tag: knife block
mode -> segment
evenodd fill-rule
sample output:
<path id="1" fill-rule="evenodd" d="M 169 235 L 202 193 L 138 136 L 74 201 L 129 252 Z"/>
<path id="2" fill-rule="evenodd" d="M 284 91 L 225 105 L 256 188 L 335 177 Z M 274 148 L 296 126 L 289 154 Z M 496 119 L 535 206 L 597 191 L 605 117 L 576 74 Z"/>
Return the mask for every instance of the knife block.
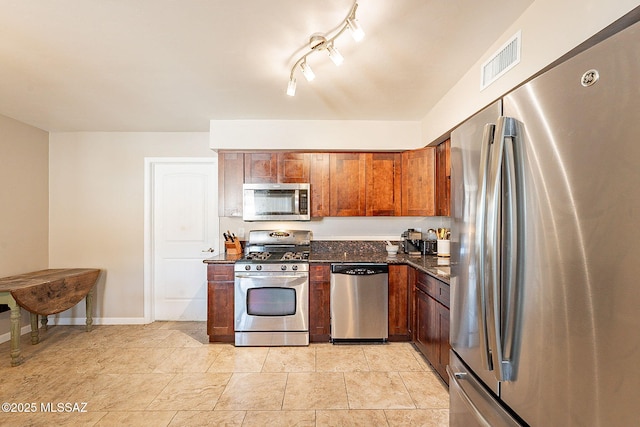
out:
<path id="1" fill-rule="evenodd" d="M 225 241 L 225 250 L 227 254 L 234 255 L 239 255 L 243 253 L 242 246 L 239 240 L 235 239 L 233 242 Z"/>

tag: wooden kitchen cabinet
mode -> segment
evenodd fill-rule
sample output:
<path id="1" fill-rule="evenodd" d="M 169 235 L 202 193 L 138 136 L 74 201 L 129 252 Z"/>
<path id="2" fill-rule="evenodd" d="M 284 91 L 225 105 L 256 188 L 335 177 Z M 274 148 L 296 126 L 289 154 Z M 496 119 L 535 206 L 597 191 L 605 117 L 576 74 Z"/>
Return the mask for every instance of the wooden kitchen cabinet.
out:
<path id="1" fill-rule="evenodd" d="M 242 202 L 242 183 L 310 183 L 310 213 L 312 218 L 349 216 L 418 216 L 449 215 L 450 173 L 447 144 L 443 143 L 437 149 L 432 147 L 404 152 L 344 153 L 259 152 L 249 153 L 219 152 L 219 215 L 225 217 L 241 217 L 243 209 Z M 436 149 L 440 153 L 437 158 L 443 166 L 436 166 Z M 438 185 L 436 189 L 436 171 L 438 171 Z"/>
<path id="2" fill-rule="evenodd" d="M 436 203 L 436 216 L 450 216 L 450 192 L 451 178 L 450 155 L 450 141 L 449 139 L 436 146 L 436 193 L 435 197 Z"/>
<path id="3" fill-rule="evenodd" d="M 309 161 L 310 202 L 311 211 L 310 216 L 316 218 L 330 216 L 330 155 L 327 153 L 311 153 L 308 155 Z"/>
<path id="4" fill-rule="evenodd" d="M 416 287 L 415 292 L 415 322 L 414 341 L 417 347 L 432 364 L 436 357 L 435 334 L 436 316 L 436 301 L 420 289 Z"/>
<path id="5" fill-rule="evenodd" d="M 310 154 L 306 153 L 287 152 L 277 153 L 277 182 L 282 183 L 310 183 Z"/>
<path id="6" fill-rule="evenodd" d="M 243 193 L 244 171 L 244 155 L 241 153 L 218 152 L 218 169 L 219 175 L 218 182 L 219 215 L 223 217 L 241 217 L 243 212 Z"/>
<path id="7" fill-rule="evenodd" d="M 207 271 L 208 288 L 207 331 L 210 342 L 225 342 L 232 343 L 235 341 L 234 328 L 234 264 L 208 264 Z"/>
<path id="8" fill-rule="evenodd" d="M 448 385 L 448 376 L 446 372 L 446 367 L 449 362 L 449 351 L 450 347 L 449 338 L 449 285 L 421 271 L 415 271 L 414 288 L 414 333 L 413 337 L 416 347 L 420 350 L 443 379 Z"/>
<path id="9" fill-rule="evenodd" d="M 389 277 L 388 304 L 389 308 L 388 319 L 388 327 L 389 341 L 411 341 L 412 337 L 410 301 L 411 294 L 410 290 L 409 273 L 409 267 L 406 265 L 389 264 Z"/>
<path id="10" fill-rule="evenodd" d="M 278 183 L 278 174 L 277 153 L 244 153 L 244 183 Z"/>
<path id="11" fill-rule="evenodd" d="M 390 153 L 383 152 L 379 153 L 365 153 L 366 207 L 366 216 L 397 216 L 401 215 L 401 199 L 402 157 L 401 153 Z"/>
<path id="12" fill-rule="evenodd" d="M 309 275 L 309 324 L 310 342 L 330 342 L 330 264 L 311 264 Z"/>
<path id="13" fill-rule="evenodd" d="M 291 152 L 283 152 L 277 153 L 262 152 L 258 153 L 244 153 L 244 183 L 308 183 L 310 179 L 309 160 L 309 154 L 305 153 Z"/>
<path id="14" fill-rule="evenodd" d="M 435 216 L 435 148 L 431 147 L 427 147 L 422 149 L 407 151 L 402 153 L 402 216 Z"/>
<path id="15" fill-rule="evenodd" d="M 365 166 L 366 158 L 364 153 L 330 153 L 330 216 L 363 216 L 366 214 L 365 205 L 365 197 L 366 193 L 365 180 L 366 175 L 365 170 Z"/>
<path id="16" fill-rule="evenodd" d="M 448 375 L 446 371 L 446 368 L 449 362 L 450 344 L 449 336 L 450 328 L 450 308 L 438 303 L 437 308 L 437 333 L 439 341 L 436 347 L 438 348 L 437 363 L 436 369 L 443 379 L 448 385 Z"/>

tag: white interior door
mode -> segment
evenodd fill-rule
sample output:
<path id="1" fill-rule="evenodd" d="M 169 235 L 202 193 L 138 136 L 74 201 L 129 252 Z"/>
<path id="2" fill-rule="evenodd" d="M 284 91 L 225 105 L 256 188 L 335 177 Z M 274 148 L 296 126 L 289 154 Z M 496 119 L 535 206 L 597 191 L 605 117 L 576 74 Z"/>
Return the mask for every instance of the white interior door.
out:
<path id="1" fill-rule="evenodd" d="M 217 203 L 217 160 L 213 159 L 205 163 L 188 161 L 167 163 L 159 162 L 153 165 L 152 228 L 152 258 L 153 316 L 155 320 L 207 320 L 207 285 L 206 266 L 202 261 L 206 258 L 217 254 L 219 250 L 219 227 Z M 214 249 L 213 253 L 207 250 Z"/>

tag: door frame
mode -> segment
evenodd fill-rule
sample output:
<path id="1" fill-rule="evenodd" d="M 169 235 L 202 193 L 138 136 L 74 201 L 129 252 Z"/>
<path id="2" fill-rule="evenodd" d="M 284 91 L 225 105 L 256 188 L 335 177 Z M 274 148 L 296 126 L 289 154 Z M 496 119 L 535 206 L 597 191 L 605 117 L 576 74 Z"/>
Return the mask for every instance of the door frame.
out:
<path id="1" fill-rule="evenodd" d="M 154 174 L 155 166 L 159 164 L 196 164 L 209 163 L 213 165 L 216 173 L 218 169 L 218 161 L 217 157 L 144 157 L 144 238 L 143 298 L 143 315 L 145 323 L 151 323 L 155 320 L 155 316 L 153 303 L 154 299 L 153 278 L 154 267 L 153 238 L 153 190 L 155 185 L 154 178 Z M 213 248 L 219 253 L 220 248 Z"/>

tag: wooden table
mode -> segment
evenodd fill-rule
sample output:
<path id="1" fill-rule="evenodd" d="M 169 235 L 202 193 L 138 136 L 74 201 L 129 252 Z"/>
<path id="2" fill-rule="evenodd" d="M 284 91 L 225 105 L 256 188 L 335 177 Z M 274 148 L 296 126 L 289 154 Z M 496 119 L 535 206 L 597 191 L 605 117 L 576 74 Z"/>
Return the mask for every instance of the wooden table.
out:
<path id="1" fill-rule="evenodd" d="M 48 269 L 4 278 L 0 278 L 0 304 L 8 304 L 11 310 L 11 366 L 17 366 L 22 362 L 20 358 L 20 311 L 21 307 L 30 312 L 31 322 L 31 344 L 39 343 L 38 315 L 43 316 L 42 324 L 46 329 L 48 320 L 46 316 L 62 312 L 74 306 L 84 298 L 86 298 L 86 330 L 90 332 L 93 322 L 92 316 L 93 306 L 94 286 L 100 273 L 100 269 L 67 268 L 69 269 Z"/>

